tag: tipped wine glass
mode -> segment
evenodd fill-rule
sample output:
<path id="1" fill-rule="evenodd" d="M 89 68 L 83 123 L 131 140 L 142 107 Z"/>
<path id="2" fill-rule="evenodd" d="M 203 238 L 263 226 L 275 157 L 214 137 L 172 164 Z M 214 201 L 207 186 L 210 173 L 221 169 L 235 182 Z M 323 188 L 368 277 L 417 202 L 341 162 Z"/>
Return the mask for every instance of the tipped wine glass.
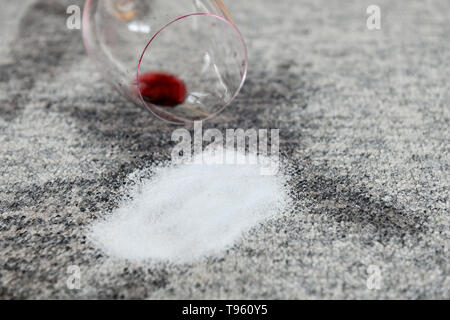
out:
<path id="1" fill-rule="evenodd" d="M 137 105 L 142 105 L 159 118 L 171 123 L 184 124 L 211 118 L 230 104 L 242 88 L 247 72 L 247 49 L 243 38 L 221 0 L 86 0 L 83 17 L 83 38 L 88 53 L 108 81 L 123 95 Z"/>

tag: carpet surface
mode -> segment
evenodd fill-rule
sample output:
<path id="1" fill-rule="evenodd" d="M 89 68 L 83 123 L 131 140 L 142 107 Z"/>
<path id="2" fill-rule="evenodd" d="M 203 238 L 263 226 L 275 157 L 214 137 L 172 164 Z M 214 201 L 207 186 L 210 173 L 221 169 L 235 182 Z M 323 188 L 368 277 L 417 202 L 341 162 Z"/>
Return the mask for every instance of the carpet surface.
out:
<path id="1" fill-rule="evenodd" d="M 253 230 L 219 257 L 208 258 L 190 265 L 138 265 L 123 261 L 113 261 L 90 243 L 85 231 L 95 220 L 117 207 L 118 193 L 128 174 L 170 156 L 172 127 L 157 120 L 147 112 L 130 104 L 113 91 L 95 70 L 85 53 L 79 30 L 69 30 L 65 27 L 67 6 L 81 1 L 24 0 L 20 1 L 0 0 L 0 298 L 59 298 L 238 299 L 242 298 L 313 299 L 450 298 L 449 237 L 450 216 L 449 179 L 450 103 L 450 2 L 446 0 L 420 1 L 376 1 L 381 10 L 381 30 L 370 31 L 366 26 L 368 1 L 350 0 L 267 0 L 225 1 L 248 43 L 250 61 L 248 79 L 240 95 L 220 116 L 204 125 L 213 128 L 280 128 L 281 152 L 296 169 L 289 180 L 295 200 L 292 210 Z M 70 265 L 80 267 L 81 285 L 80 290 L 70 290 L 67 285 Z M 375 290 L 369 285 L 375 269 L 381 287 Z"/>

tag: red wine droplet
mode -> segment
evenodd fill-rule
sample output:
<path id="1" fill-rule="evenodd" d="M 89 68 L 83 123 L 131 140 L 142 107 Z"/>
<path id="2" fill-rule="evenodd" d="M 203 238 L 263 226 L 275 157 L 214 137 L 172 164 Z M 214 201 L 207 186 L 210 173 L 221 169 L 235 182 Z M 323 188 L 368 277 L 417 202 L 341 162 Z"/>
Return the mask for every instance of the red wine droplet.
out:
<path id="1" fill-rule="evenodd" d="M 175 107 L 185 101 L 187 93 L 185 85 L 183 81 L 173 75 L 161 72 L 152 72 L 144 74 L 139 77 L 139 82 L 141 94 L 145 101 L 159 106 L 170 107 Z"/>

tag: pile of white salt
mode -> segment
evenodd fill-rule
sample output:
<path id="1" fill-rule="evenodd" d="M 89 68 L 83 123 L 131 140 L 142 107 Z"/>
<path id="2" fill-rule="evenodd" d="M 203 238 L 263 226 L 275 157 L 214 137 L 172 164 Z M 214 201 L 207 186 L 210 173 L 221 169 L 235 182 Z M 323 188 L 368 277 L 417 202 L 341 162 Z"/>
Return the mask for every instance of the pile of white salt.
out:
<path id="1" fill-rule="evenodd" d="M 285 210 L 289 201 L 285 178 L 281 172 L 276 175 L 266 176 L 261 174 L 261 164 L 194 164 L 195 158 L 190 162 L 178 165 L 172 164 L 158 165 L 150 169 L 154 172 L 151 177 L 143 180 L 134 177 L 134 186 L 125 192 L 126 197 L 121 200 L 118 208 L 92 227 L 90 237 L 105 253 L 113 257 L 138 262 L 149 261 L 158 262 L 187 263 L 209 256 L 216 256 L 239 241 L 248 231 Z M 203 153 L 203 163 L 211 163 L 216 154 Z"/>

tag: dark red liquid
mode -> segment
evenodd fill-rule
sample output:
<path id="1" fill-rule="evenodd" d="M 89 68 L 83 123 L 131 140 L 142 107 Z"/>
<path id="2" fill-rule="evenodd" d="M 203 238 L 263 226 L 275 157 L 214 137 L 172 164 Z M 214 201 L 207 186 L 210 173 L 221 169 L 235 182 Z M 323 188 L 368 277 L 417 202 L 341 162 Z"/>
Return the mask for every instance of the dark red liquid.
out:
<path id="1" fill-rule="evenodd" d="M 173 75 L 161 72 L 151 72 L 139 76 L 139 82 L 141 94 L 145 101 L 159 106 L 170 107 L 175 107 L 185 101 L 187 93 L 185 83 Z"/>

